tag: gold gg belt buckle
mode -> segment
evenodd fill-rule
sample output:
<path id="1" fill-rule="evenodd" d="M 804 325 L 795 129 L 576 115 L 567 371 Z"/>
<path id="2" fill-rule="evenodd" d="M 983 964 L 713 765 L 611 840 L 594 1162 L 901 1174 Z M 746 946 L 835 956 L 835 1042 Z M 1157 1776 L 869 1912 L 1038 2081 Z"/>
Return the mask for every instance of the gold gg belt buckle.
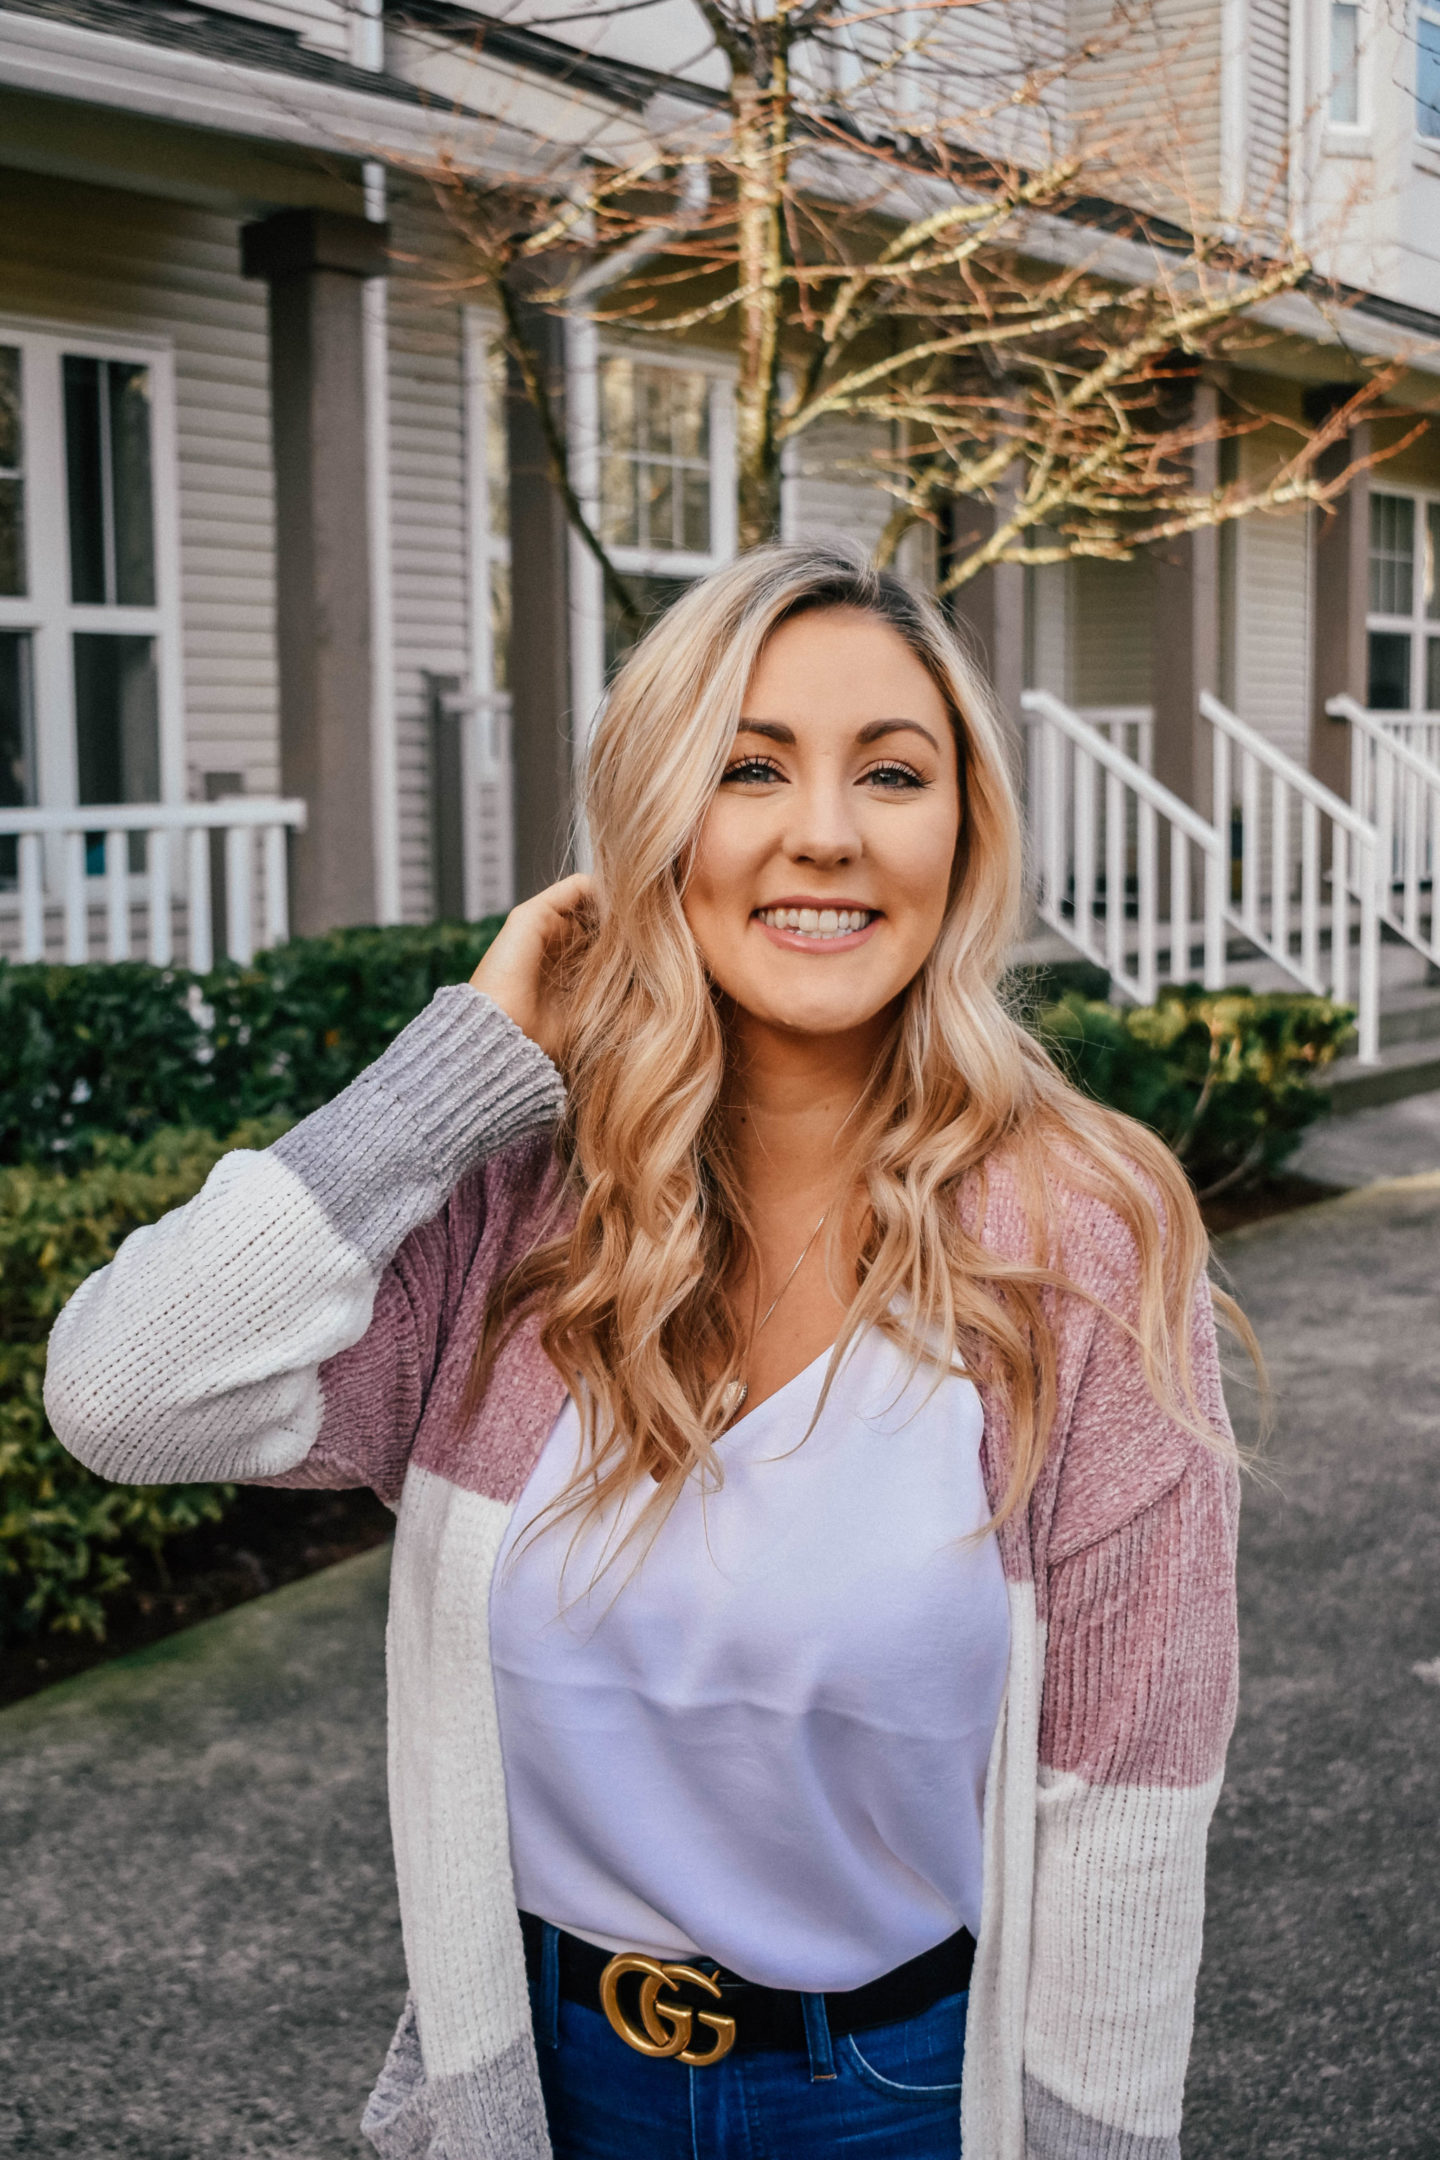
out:
<path id="1" fill-rule="evenodd" d="M 602 1973 L 599 1992 L 601 2005 L 613 2030 L 629 2046 L 644 2056 L 677 2060 L 690 2067 L 716 2063 L 729 2053 L 737 2037 L 734 2017 L 706 2010 L 695 2011 L 688 2003 L 660 1992 L 668 1985 L 689 1984 L 720 2000 L 721 1988 L 712 1977 L 684 1963 L 665 1963 L 640 1953 L 621 1953 L 612 1958 Z M 638 1996 L 640 2028 L 632 2024 L 620 2002 L 620 1983 L 630 1974 L 642 1975 Z M 715 2034 L 714 2046 L 701 2053 L 690 2046 L 696 2022 Z"/>

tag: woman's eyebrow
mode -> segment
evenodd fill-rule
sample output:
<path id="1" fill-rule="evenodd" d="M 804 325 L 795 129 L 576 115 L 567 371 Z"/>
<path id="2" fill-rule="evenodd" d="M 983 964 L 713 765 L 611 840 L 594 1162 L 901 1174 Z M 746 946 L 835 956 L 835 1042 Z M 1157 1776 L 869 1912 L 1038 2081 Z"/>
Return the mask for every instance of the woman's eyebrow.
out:
<path id="1" fill-rule="evenodd" d="M 933 734 L 921 724 L 913 720 L 898 717 L 878 719 L 866 724 L 857 731 L 856 741 L 866 746 L 895 732 L 911 731 L 920 735 L 938 754 L 939 746 Z M 737 734 L 751 734 L 792 746 L 796 740 L 794 731 L 787 723 L 741 717 L 737 725 Z"/>

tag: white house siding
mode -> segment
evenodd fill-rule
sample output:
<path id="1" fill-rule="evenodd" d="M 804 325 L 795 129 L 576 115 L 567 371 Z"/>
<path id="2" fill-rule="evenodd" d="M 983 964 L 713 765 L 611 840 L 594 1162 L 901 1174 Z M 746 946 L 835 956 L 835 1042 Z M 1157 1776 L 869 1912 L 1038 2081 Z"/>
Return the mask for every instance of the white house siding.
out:
<path id="1" fill-rule="evenodd" d="M 1218 0 L 1155 0 L 1142 16 L 1117 30 L 1117 15 L 1109 0 L 1071 0 L 1071 43 L 1095 39 L 1098 58 L 1075 71 L 1070 102 L 1078 117 L 1095 110 L 1096 126 L 1080 131 L 1122 143 L 1131 163 L 1116 182 L 1130 199 L 1143 200 L 1146 196 L 1183 214 L 1194 204 L 1213 208 L 1219 194 L 1221 10 Z"/>
<path id="2" fill-rule="evenodd" d="M 1151 564 L 1143 558 L 1129 563 L 1080 558 L 1070 566 L 1070 675 L 1073 698 L 1081 706 L 1148 704 L 1152 698 Z"/>
<path id="3" fill-rule="evenodd" d="M 274 627 L 273 489 L 270 448 L 265 288 L 240 277 L 237 222 L 226 216 L 144 196 L 11 171 L 5 173 L 6 216 L 0 223 L 0 306 L 9 315 L 85 330 L 165 338 L 173 348 L 176 380 L 186 792 L 200 794 L 206 770 L 240 771 L 248 793 L 272 793 L 279 787 L 278 709 Z"/>
<path id="4" fill-rule="evenodd" d="M 448 240 L 429 206 L 397 191 L 391 201 L 392 244 L 401 272 L 390 280 L 390 404 L 392 551 L 402 916 L 407 921 L 427 920 L 433 914 L 431 756 L 424 672 L 457 676 L 465 692 L 470 689 L 475 646 L 470 614 L 468 458 L 465 422 L 463 318 L 460 302 L 443 289 Z M 506 828 L 511 808 L 494 785 L 475 785 L 467 808 L 473 884 L 482 913 L 505 905 Z"/>
<path id="5" fill-rule="evenodd" d="M 223 12 L 296 32 L 304 46 L 340 58 L 348 58 L 350 47 L 350 18 L 357 10 L 354 0 L 206 0 L 206 4 Z"/>
<path id="6" fill-rule="evenodd" d="M 884 422 L 860 422 L 838 415 L 823 419 L 802 434 L 787 455 L 783 505 L 784 536 L 790 541 L 825 540 L 844 534 L 873 550 L 894 503 L 878 484 L 883 475 L 880 468 L 869 469 L 870 460 L 885 451 L 891 437 Z"/>
<path id="7" fill-rule="evenodd" d="M 1308 521 L 1302 516 L 1257 515 L 1236 528 L 1230 553 L 1233 564 L 1229 649 L 1231 692 L 1237 713 L 1297 762 L 1308 765 L 1310 616 Z"/>
<path id="8" fill-rule="evenodd" d="M 1287 169 L 1290 131 L 1290 0 L 1248 0 L 1246 52 L 1247 141 L 1246 156 L 1248 209 L 1269 228 L 1284 224 L 1288 209 Z"/>

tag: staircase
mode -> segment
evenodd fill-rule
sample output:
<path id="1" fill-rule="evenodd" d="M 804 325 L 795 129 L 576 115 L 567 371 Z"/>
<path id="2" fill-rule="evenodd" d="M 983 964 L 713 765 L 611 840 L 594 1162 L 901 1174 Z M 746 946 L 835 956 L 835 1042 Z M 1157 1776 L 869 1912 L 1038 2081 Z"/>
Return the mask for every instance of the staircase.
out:
<path id="1" fill-rule="evenodd" d="M 1440 1088 L 1440 919 L 1433 905 L 1433 869 L 1440 852 L 1440 736 L 1434 716 L 1372 715 L 1345 699 L 1328 707 L 1351 727 L 1352 800 L 1344 801 L 1207 693 L 1199 703 L 1212 745 L 1212 816 L 1202 815 L 1157 781 L 1149 768 L 1150 732 L 1140 711 L 1079 713 L 1047 692 L 1030 691 L 1022 699 L 1026 728 L 1025 805 L 1036 932 L 1017 957 L 1032 964 L 1080 954 L 1107 973 L 1111 996 L 1148 1004 L 1165 980 L 1200 980 L 1210 988 L 1305 989 L 1357 1008 L 1357 1046 L 1329 1076 L 1337 1111 Z"/>

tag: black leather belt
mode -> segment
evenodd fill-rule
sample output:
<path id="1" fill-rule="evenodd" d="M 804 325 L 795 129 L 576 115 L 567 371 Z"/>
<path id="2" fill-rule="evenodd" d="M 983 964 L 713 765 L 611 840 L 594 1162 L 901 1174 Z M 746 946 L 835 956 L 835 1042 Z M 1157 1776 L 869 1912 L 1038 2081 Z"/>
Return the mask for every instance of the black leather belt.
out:
<path id="1" fill-rule="evenodd" d="M 962 1929 L 940 1944 L 860 1988 L 824 1994 L 830 2032 L 834 2037 L 901 2022 L 968 1988 L 976 1943 L 968 1930 Z M 708 2013 L 722 2012 L 721 2024 L 734 2023 L 732 2044 L 752 2049 L 801 2051 L 806 2045 L 802 1994 L 748 1982 L 706 1958 L 694 1958 L 684 1964 L 707 1977 L 703 1991 L 684 1981 L 682 1966 L 671 1967 L 666 2000 L 688 2005 L 701 2025 L 716 2022 Z M 559 1930 L 559 1990 L 565 1998 L 600 2009 L 602 1981 L 615 1960 L 612 1953 Z M 534 1914 L 520 1913 L 528 1979 L 540 1980 L 543 1924 Z M 642 2052 L 679 2054 L 678 2048 L 645 2047 Z"/>

